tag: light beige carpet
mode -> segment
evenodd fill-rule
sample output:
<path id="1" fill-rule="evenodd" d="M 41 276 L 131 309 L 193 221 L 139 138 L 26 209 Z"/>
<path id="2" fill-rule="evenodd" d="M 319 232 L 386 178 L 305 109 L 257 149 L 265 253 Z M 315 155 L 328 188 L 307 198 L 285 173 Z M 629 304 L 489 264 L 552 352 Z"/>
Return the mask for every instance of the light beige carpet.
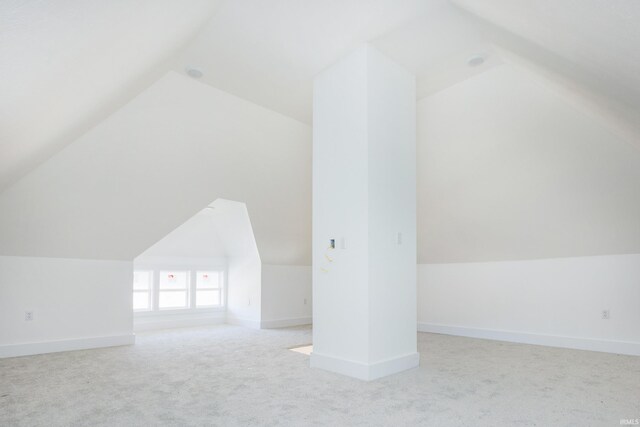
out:
<path id="1" fill-rule="evenodd" d="M 308 367 L 309 357 L 287 349 L 311 343 L 311 329 L 303 328 L 259 331 L 224 325 L 212 327 L 139 334 L 135 346 L 73 352 L 0 360 L 0 426 L 241 426 L 262 425 L 295 426 L 320 425 L 345 426 L 618 426 L 621 418 L 640 418 L 640 358 L 418 333 L 422 367 L 368 383 Z"/>

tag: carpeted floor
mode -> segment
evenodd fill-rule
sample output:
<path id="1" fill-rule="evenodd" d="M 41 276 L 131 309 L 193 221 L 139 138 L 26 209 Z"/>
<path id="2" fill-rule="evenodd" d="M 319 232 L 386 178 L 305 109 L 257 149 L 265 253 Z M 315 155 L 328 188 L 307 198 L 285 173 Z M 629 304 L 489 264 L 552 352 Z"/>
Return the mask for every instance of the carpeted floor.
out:
<path id="1" fill-rule="evenodd" d="M 286 349 L 311 342 L 311 331 L 308 327 L 259 331 L 225 325 L 205 328 L 179 329 L 138 335 L 136 346 L 71 352 L 0 360 L 0 426 L 156 426 L 160 425 L 217 426 L 271 425 L 290 426 L 325 425 L 334 426 L 617 426 L 621 419 L 640 418 L 640 358 L 420 333 L 418 337 L 421 360 L 420 368 L 368 383 L 308 367 L 308 356 Z"/>

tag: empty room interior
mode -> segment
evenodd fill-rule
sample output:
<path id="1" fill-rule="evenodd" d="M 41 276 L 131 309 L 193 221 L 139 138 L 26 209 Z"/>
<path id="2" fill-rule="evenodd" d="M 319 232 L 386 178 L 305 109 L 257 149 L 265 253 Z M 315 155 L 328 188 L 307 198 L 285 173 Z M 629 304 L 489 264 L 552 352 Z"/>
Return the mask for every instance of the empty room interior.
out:
<path id="1" fill-rule="evenodd" d="M 0 426 L 640 426 L 640 0 L 4 0 L 0 2 Z"/>

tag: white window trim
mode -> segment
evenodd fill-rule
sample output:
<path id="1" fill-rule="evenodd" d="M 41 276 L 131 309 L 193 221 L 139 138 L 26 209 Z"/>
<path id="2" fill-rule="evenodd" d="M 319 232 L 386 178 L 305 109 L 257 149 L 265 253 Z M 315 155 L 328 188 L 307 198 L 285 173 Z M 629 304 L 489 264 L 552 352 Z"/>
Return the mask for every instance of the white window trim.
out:
<path id="1" fill-rule="evenodd" d="M 172 264 L 143 264 L 134 266 L 134 271 L 151 271 L 152 275 L 152 282 L 150 295 L 151 301 L 151 308 L 147 310 L 134 310 L 134 317 L 147 317 L 171 315 L 182 315 L 192 313 L 201 313 L 226 312 L 227 308 L 228 282 L 227 265 L 210 265 L 200 264 L 194 265 Z M 189 273 L 188 280 L 188 295 L 187 299 L 189 306 L 185 308 L 159 308 L 159 291 L 160 271 L 186 271 Z M 216 306 L 196 307 L 196 276 L 198 271 L 217 271 L 220 275 L 221 306 Z"/>
<path id="2" fill-rule="evenodd" d="M 226 276 L 226 271 L 209 268 L 204 269 L 194 269 L 192 272 L 193 283 L 192 290 L 193 297 L 192 298 L 192 307 L 197 309 L 218 308 L 222 307 L 226 307 L 226 302 L 225 298 L 226 294 L 224 285 Z M 215 272 L 219 273 L 218 286 L 216 287 L 205 288 L 199 289 L 197 287 L 197 273 L 202 271 Z M 220 304 L 218 305 L 205 306 L 197 307 L 197 294 L 198 290 L 201 291 L 220 291 Z"/>
<path id="3" fill-rule="evenodd" d="M 178 311 L 189 310 L 193 307 L 191 306 L 192 272 L 188 269 L 166 269 L 162 268 L 157 271 L 158 280 L 154 282 L 154 289 L 157 296 L 157 304 L 153 306 L 153 311 L 158 311 L 162 312 L 169 311 Z M 171 289 L 160 289 L 160 280 L 161 272 L 167 272 L 186 273 L 186 279 L 187 283 L 185 288 Z M 159 304 L 160 292 L 179 292 L 183 293 L 186 292 L 185 301 L 185 307 L 168 307 L 162 308 Z"/>

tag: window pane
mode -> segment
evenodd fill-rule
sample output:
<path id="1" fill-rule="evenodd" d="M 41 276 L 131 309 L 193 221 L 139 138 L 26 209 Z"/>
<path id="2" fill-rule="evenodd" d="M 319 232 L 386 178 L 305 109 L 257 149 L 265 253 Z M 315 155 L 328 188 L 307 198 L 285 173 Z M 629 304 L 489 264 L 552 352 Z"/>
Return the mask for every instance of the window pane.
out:
<path id="1" fill-rule="evenodd" d="M 160 289 L 187 289 L 188 285 L 188 271 L 161 271 L 160 274 L 159 283 Z"/>
<path id="2" fill-rule="evenodd" d="M 220 275 L 218 271 L 197 271 L 197 280 L 196 284 L 198 289 L 215 288 L 220 288 Z"/>
<path id="3" fill-rule="evenodd" d="M 221 305 L 220 300 L 220 290 L 197 290 L 196 293 L 196 307 L 213 306 L 217 306 Z"/>
<path id="4" fill-rule="evenodd" d="M 150 271 L 134 271 L 134 284 L 133 289 L 145 290 L 149 290 L 150 288 L 152 272 Z"/>
<path id="5" fill-rule="evenodd" d="M 186 308 L 187 304 L 187 291 L 168 291 L 162 292 L 162 290 L 159 294 L 159 308 Z"/>
<path id="6" fill-rule="evenodd" d="M 149 303 L 149 292 L 134 292 L 133 295 L 133 306 L 134 310 L 147 310 L 150 308 Z"/>

